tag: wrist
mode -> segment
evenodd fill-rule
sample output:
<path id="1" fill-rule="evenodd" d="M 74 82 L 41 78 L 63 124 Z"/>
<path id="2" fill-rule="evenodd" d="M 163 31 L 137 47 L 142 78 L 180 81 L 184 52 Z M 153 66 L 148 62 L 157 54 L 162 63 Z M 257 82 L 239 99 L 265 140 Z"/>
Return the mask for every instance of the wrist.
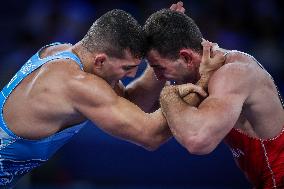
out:
<path id="1" fill-rule="evenodd" d="M 161 90 L 160 98 L 160 102 L 163 102 L 172 101 L 173 98 L 176 98 L 176 96 L 179 96 L 178 91 L 178 90 L 175 86 L 171 85 L 169 86 L 164 87 L 162 91 Z"/>
<path id="2" fill-rule="evenodd" d="M 207 72 L 208 73 L 201 74 L 200 77 L 199 81 L 195 84 L 201 87 L 206 90 L 208 86 L 208 84 L 210 77 L 212 74 Z"/>
<path id="3" fill-rule="evenodd" d="M 176 87 L 177 86 L 171 85 L 167 85 L 169 86 L 165 86 L 161 92 L 161 96 L 164 95 L 166 95 L 176 93 L 177 95 L 178 91 Z"/>

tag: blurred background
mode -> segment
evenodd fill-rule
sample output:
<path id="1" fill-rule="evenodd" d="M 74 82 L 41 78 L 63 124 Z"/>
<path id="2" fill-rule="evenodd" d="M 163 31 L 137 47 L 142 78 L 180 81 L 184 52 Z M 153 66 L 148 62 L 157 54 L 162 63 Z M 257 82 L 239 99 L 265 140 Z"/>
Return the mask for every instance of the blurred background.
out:
<path id="1" fill-rule="evenodd" d="M 195 189 L 252 188 L 235 164 L 230 151 L 224 144 L 220 144 L 214 152 L 205 156 L 196 156 L 190 154 L 173 139 L 154 152 L 149 152 L 135 145 L 114 138 L 104 133 L 92 124 L 88 124 L 85 128 L 66 145 L 51 159 L 44 165 L 36 169 L 21 180 L 16 188 L 87 188 L 110 189 L 116 188 L 131 189 L 158 189 L 163 188 L 175 189 L 190 188 Z M 177 2 L 166 0 L 137 0 L 133 1 L 121 0 L 113 1 L 107 0 L 99 1 L 83 0 L 71 1 L 49 0 L 44 1 L 28 0 L 8 0 L 0 6 L 0 46 L 0 83 L 1 89 L 15 73 L 40 47 L 56 41 L 63 42 L 75 43 L 81 39 L 95 20 L 107 11 L 116 8 L 130 12 L 142 25 L 150 14 L 162 8 L 169 8 L 171 4 Z M 184 5 L 187 14 L 193 18 L 199 26 L 205 38 L 211 41 L 216 42 L 223 48 L 240 50 L 249 53 L 259 60 L 275 79 L 282 93 L 284 89 L 283 58 L 284 37 L 282 28 L 283 20 L 283 1 L 277 0 L 241 0 L 237 1 L 229 0 L 184 0 Z M 145 67 L 145 62 L 140 67 L 138 76 Z M 123 83 L 128 84 L 131 80 L 126 79 Z"/>

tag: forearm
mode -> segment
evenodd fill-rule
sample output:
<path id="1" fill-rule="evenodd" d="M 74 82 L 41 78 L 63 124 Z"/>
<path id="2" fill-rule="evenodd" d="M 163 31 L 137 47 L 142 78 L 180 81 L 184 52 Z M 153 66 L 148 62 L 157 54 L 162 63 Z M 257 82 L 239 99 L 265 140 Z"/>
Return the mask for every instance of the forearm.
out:
<path id="1" fill-rule="evenodd" d="M 145 135 L 148 141 L 150 141 L 151 147 L 147 149 L 152 150 L 153 150 L 157 148 L 164 143 L 171 137 L 172 137 L 172 134 L 165 118 L 164 117 L 162 112 L 161 109 L 159 109 L 154 112 L 148 115 L 152 116 L 150 117 L 155 117 L 154 120 L 155 120 L 153 125 L 153 123 L 149 123 L 151 124 L 151 127 L 148 126 L 145 130 Z"/>
<path id="2" fill-rule="evenodd" d="M 202 101 L 202 97 L 196 93 L 190 93 L 184 97 L 183 98 L 184 101 L 191 106 L 197 107 L 201 102 Z M 196 84 L 197 85 L 201 87 L 206 91 L 207 91 L 209 79 L 211 75 L 209 74 L 203 74 L 200 79 Z"/>
<path id="3" fill-rule="evenodd" d="M 149 150 L 154 150 L 167 140 L 172 135 L 169 129 L 166 121 L 160 109 L 152 113 L 147 113 L 143 112 L 140 108 L 133 104 L 123 98 L 119 98 L 118 102 L 108 106 L 104 109 L 98 110 L 102 118 L 95 116 L 96 119 L 99 119 L 101 128 L 113 135 L 131 142 L 143 147 Z"/>
<path id="4" fill-rule="evenodd" d="M 181 97 L 176 86 L 169 86 L 164 88 L 161 94 L 160 100 L 161 108 L 168 122 L 171 129 L 174 133 L 178 133 L 183 132 L 183 128 L 179 127 L 175 128 L 177 124 L 178 125 L 185 125 L 179 122 L 183 121 L 184 120 L 178 118 L 180 113 L 184 114 L 184 109 L 191 109 L 189 108 L 196 109 L 193 107 L 198 107 L 201 102 L 203 98 L 197 93 L 190 93 L 186 96 L 185 97 Z M 201 87 L 205 90 L 207 90 L 208 86 L 209 79 L 211 75 L 212 74 L 203 74 L 199 80 L 196 84 L 197 85 Z"/>
<path id="5" fill-rule="evenodd" d="M 165 84 L 165 81 L 158 81 L 155 76 L 153 69 L 148 65 L 145 71 L 142 75 L 142 76 L 137 79 L 131 83 L 126 87 L 126 95 L 125 97 L 132 102 L 140 107 L 143 111 L 148 112 L 152 112 L 156 109 L 153 109 L 158 103 L 159 96 L 161 91 Z"/>
<path id="6" fill-rule="evenodd" d="M 160 109 L 159 109 L 152 113 L 145 113 L 142 115 L 138 116 L 132 113 L 132 118 L 127 118 L 126 116 L 124 120 L 128 119 L 128 121 L 123 124 L 119 124 L 120 129 L 116 130 L 115 132 L 121 133 L 116 136 L 120 136 L 119 135 L 126 139 L 143 147 L 148 150 L 154 150 L 157 148 L 169 139 L 172 135 L 172 134 L 162 113 Z"/>
<path id="7" fill-rule="evenodd" d="M 194 126 L 190 125 L 187 124 L 187 117 L 191 117 L 191 115 L 188 115 L 186 111 L 185 113 L 186 108 L 187 110 L 190 108 L 194 109 L 191 111 L 194 111 L 195 107 L 190 106 L 197 102 L 199 98 L 197 94 L 188 102 L 189 104 L 186 103 L 179 95 L 177 89 L 173 86 L 168 86 L 170 87 L 165 87 L 162 92 L 160 98 L 160 103 L 163 114 L 165 117 L 172 133 L 178 142 L 184 146 L 186 146 L 189 128 L 194 131 L 195 130 Z"/>

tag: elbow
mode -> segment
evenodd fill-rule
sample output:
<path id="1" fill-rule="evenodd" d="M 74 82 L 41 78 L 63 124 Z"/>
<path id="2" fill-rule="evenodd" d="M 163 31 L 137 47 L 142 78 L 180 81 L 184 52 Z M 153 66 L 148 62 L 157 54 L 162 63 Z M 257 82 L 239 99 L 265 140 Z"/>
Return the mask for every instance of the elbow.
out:
<path id="1" fill-rule="evenodd" d="M 145 149 L 149 151 L 154 151 L 156 150 L 170 138 L 171 134 L 166 133 L 158 134 L 150 134 L 145 132 L 142 140 L 144 142 L 141 142 L 141 146 Z"/>
<path id="2" fill-rule="evenodd" d="M 154 151 L 156 150 L 161 146 L 158 144 L 159 145 L 155 144 L 145 144 L 147 145 L 142 145 L 144 146 L 142 147 L 148 151 Z"/>
<path id="3" fill-rule="evenodd" d="M 216 147 L 216 145 L 214 145 L 214 142 L 207 139 L 203 139 L 199 137 L 193 137 L 189 138 L 183 142 L 183 146 L 186 148 L 189 153 L 196 155 L 206 155 L 211 153 Z"/>
<path id="4" fill-rule="evenodd" d="M 156 138 L 156 139 L 152 137 L 146 137 L 142 145 L 143 148 L 149 151 L 154 151 L 156 150 L 162 145 L 163 141 Z"/>
<path id="5" fill-rule="evenodd" d="M 169 139 L 172 135 L 172 134 L 169 129 L 169 128 L 158 122 L 155 122 L 155 119 L 152 124 L 152 122 L 147 123 L 145 127 L 144 126 L 140 133 L 139 131 L 139 137 L 142 145 L 146 150 L 150 151 L 154 151 L 157 149 Z"/>

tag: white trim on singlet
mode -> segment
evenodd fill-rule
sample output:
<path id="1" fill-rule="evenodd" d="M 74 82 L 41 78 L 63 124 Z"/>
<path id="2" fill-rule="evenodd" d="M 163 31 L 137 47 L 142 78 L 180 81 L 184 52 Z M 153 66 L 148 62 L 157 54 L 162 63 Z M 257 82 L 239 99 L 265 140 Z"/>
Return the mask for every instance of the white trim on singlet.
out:
<path id="1" fill-rule="evenodd" d="M 2 90 L 1 92 L 2 94 L 5 99 L 7 98 L 4 94 Z"/>
<path id="2" fill-rule="evenodd" d="M 264 144 L 264 141 L 262 140 L 260 140 L 262 148 L 263 148 L 265 158 L 267 166 L 270 172 L 273 185 L 273 188 L 277 188 L 276 182 L 275 175 L 271 167 L 271 166 L 268 155 L 267 154 L 266 148 Z"/>

